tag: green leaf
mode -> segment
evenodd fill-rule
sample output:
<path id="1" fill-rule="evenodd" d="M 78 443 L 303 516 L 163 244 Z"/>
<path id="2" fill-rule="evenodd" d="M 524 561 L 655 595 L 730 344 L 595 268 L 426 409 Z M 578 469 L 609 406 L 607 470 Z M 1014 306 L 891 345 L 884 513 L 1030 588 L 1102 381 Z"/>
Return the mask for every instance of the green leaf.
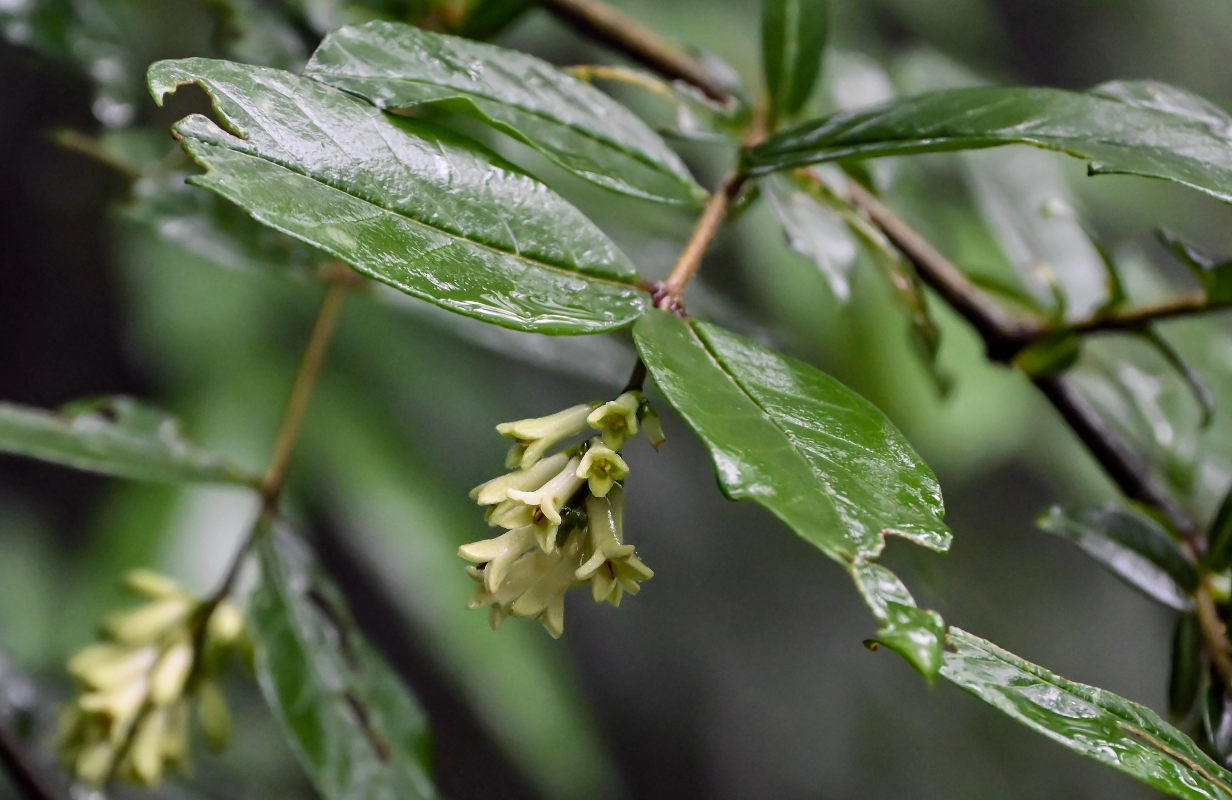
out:
<path id="1" fill-rule="evenodd" d="M 1192 608 L 1192 594 L 1198 583 L 1197 571 L 1182 551 L 1176 539 L 1156 520 L 1127 506 L 1111 505 L 1074 512 L 1054 507 L 1038 522 L 1041 529 L 1073 542 L 1124 581 L 1153 599 L 1178 610 L 1186 611 Z"/>
<path id="2" fill-rule="evenodd" d="M 1205 291 L 1209 302 L 1221 304 L 1232 303 L 1232 260 L 1218 260 L 1211 258 L 1166 230 L 1160 229 L 1156 232 L 1160 241 L 1197 279 Z M 1227 124 L 1232 125 L 1232 120 Z"/>
<path id="3" fill-rule="evenodd" d="M 946 652 L 942 676 L 1018 721 L 1075 752 L 1119 770 L 1170 795 L 1187 800 L 1226 800 L 1232 797 L 1232 775 L 1203 753 L 1194 742 L 1147 708 L 1105 690 L 1071 682 L 963 630 L 951 627 L 947 638 L 954 652 Z"/>
<path id="4" fill-rule="evenodd" d="M 887 605 L 887 617 L 884 625 L 876 637 L 867 643 L 871 646 L 883 646 L 903 656 L 912 666 L 932 683 L 942 666 L 943 648 L 946 626 L 940 615 L 933 611 L 890 601 Z"/>
<path id="5" fill-rule="evenodd" d="M 876 408 L 837 381 L 813 368 L 711 324 L 686 321 L 664 312 L 650 310 L 633 329 L 639 352 L 662 393 L 709 446 L 721 487 L 731 499 L 754 499 L 833 559 L 845 565 L 877 557 L 884 545 L 883 533 L 896 533 L 934 550 L 945 551 L 952 536 L 942 520 L 943 506 L 935 477 L 889 420 Z"/>
<path id="6" fill-rule="evenodd" d="M 881 644 L 902 656 L 931 683 L 936 677 L 942 664 L 946 625 L 936 612 L 919 609 L 907 588 L 893 572 L 878 564 L 860 561 L 851 566 L 852 577 L 866 604 L 882 625 L 876 637 L 865 642 L 872 649 Z"/>
<path id="7" fill-rule="evenodd" d="M 683 163 L 645 124 L 624 107 L 587 84 L 530 55 L 456 37 L 430 33 L 398 23 L 376 22 L 344 28 L 328 35 L 305 68 L 305 75 L 359 96 L 386 110 L 439 102 L 454 111 L 472 116 L 531 146 L 556 163 L 584 179 L 610 190 L 665 203 L 694 206 L 705 200 L 706 192 L 693 181 Z"/>
<path id="8" fill-rule="evenodd" d="M 1201 684 L 1205 666 L 1202 654 L 1202 636 L 1198 620 L 1194 614 L 1180 614 L 1177 618 L 1172 637 L 1168 694 L 1168 711 L 1175 717 L 1185 717 L 1194 706 Z"/>
<path id="9" fill-rule="evenodd" d="M 249 474 L 219 457 L 196 449 L 185 440 L 174 418 L 129 398 L 109 397 L 78 402 L 55 412 L 0 402 L 0 452 L 27 456 L 79 469 L 121 477 L 162 482 L 191 481 L 259 485 L 260 477 Z"/>
<path id="10" fill-rule="evenodd" d="M 795 115 L 808 98 L 819 75 L 829 27 L 829 0 L 762 0 L 762 52 L 765 78 L 770 101 L 769 113 L 772 126 L 778 119 Z"/>
<path id="11" fill-rule="evenodd" d="M 257 534 L 261 579 L 251 601 L 250 616 L 256 643 L 256 667 L 261 688 L 310 778 L 325 800 L 407 800 L 436 797 L 425 766 L 429 744 L 425 713 L 379 654 L 367 643 L 351 618 L 341 595 L 315 562 L 305 545 L 289 532 L 266 527 Z"/>
<path id="12" fill-rule="evenodd" d="M 1232 487 L 1224 495 L 1207 534 L 1208 550 L 1202 561 L 1204 569 L 1213 572 L 1222 572 L 1232 567 Z"/>
<path id="13" fill-rule="evenodd" d="M 841 112 L 774 134 L 744 154 L 745 170 L 757 174 L 831 160 L 983 148 L 1011 144 L 1025 144 L 1060 151 L 1087 161 L 1091 174 L 1132 174 L 1174 181 L 1232 203 L 1232 134 L 1213 125 L 1209 114 L 1182 105 L 1149 105 L 1106 94 L 1073 92 L 1046 88 L 978 87 L 934 91 L 893 100 L 870 108 Z"/>
<path id="14" fill-rule="evenodd" d="M 773 175 L 763 182 L 770 205 L 793 249 L 813 262 L 825 277 L 836 299 L 845 302 L 850 299 L 850 275 L 858 257 L 858 247 L 853 234 L 837 209 L 824 204 L 822 200 L 788 175 Z"/>
<path id="15" fill-rule="evenodd" d="M 182 120 L 172 129 L 190 155 L 208 171 L 192 180 L 236 203 L 261 222 L 330 253 L 369 276 L 449 310 L 506 327 L 555 334 L 596 333 L 627 325 L 646 304 L 627 259 L 601 231 L 558 195 L 465 138 L 419 120 L 392 117 L 342 91 L 277 70 L 204 59 L 156 62 L 149 70 L 150 91 L 159 99 L 182 84 L 198 82 L 213 99 L 215 110 L 233 135 L 199 114 Z"/>
<path id="16" fill-rule="evenodd" d="M 1203 733 L 1210 748 L 1226 764 L 1232 752 L 1232 700 L 1225 685 L 1220 681 L 1212 681 L 1205 694 L 1202 712 Z"/>

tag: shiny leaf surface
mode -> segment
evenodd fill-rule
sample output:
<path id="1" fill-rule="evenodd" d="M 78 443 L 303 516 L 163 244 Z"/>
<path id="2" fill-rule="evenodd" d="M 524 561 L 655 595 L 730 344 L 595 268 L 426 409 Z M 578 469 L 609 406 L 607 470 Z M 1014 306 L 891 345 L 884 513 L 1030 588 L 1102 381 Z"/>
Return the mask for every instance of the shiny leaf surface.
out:
<path id="1" fill-rule="evenodd" d="M 77 403 L 55 412 L 0 402 L 0 452 L 27 456 L 83 470 L 121 477 L 162 482 L 188 481 L 258 485 L 261 478 L 248 474 L 219 457 L 196 449 L 185 440 L 175 419 L 129 398 L 111 397 Z"/>
<path id="2" fill-rule="evenodd" d="M 1218 128 L 1210 111 L 1179 103 L 1147 103 L 1108 93 L 1081 93 L 1046 88 L 976 87 L 934 91 L 894 100 L 869 108 L 840 112 L 773 135 L 745 154 L 746 169 L 756 174 L 830 160 L 984 148 L 1010 144 L 1025 144 L 1060 151 L 1087 161 L 1091 174 L 1124 173 L 1171 180 L 1232 203 L 1232 137 L 1226 124 Z"/>
<path id="3" fill-rule="evenodd" d="M 155 63 L 149 73 L 151 92 L 159 99 L 180 85 L 197 82 L 209 93 L 228 132 L 199 114 L 180 121 L 173 130 L 189 154 L 208 171 L 192 180 L 239 205 L 259 221 L 328 252 L 367 275 L 446 309 L 510 328 L 556 334 L 596 333 L 625 325 L 639 314 L 645 302 L 626 257 L 588 219 L 541 183 L 513 169 L 471 141 L 422 121 L 392 117 L 341 91 L 282 71 L 203 59 Z"/>
<path id="4" fill-rule="evenodd" d="M 1189 738 L 1161 719 L 1154 711 L 1102 689 L 1071 682 L 961 629 L 950 627 L 948 639 L 953 651 L 945 654 L 942 676 L 1018 721 L 1074 751 L 1123 772 L 1170 795 L 1187 800 L 1226 800 L 1232 796 L 1232 775 L 1212 760 Z"/>
<path id="5" fill-rule="evenodd" d="M 660 390 L 709 446 L 721 487 L 731 499 L 752 499 L 766 507 L 800 535 L 840 563 L 877 557 L 884 545 L 883 532 L 897 533 L 934 550 L 947 550 L 951 535 L 944 524 L 940 490 L 932 473 L 883 413 L 840 383 L 808 365 L 782 355 L 714 325 L 686 321 L 664 312 L 648 311 L 633 331 L 641 355 Z"/>
<path id="6" fill-rule="evenodd" d="M 877 636 L 866 644 L 884 646 L 902 656 L 919 672 L 932 682 L 938 674 L 942 662 L 946 625 L 936 612 L 919 609 L 907 588 L 893 572 L 878 564 L 859 562 L 852 567 L 852 576 L 866 604 L 883 626 Z"/>
<path id="7" fill-rule="evenodd" d="M 762 0 L 762 52 L 764 73 L 770 101 L 770 118 L 772 122 L 782 117 L 789 117 L 798 112 L 808 98 L 819 75 L 829 27 L 829 0 Z"/>
<path id="8" fill-rule="evenodd" d="M 572 173 L 605 188 L 645 199 L 674 204 L 697 205 L 706 194 L 692 179 L 681 161 L 651 130 L 627 109 L 587 84 L 530 55 L 464 39 L 431 33 L 397 23 L 375 22 L 344 28 L 327 36 L 305 69 L 306 76 L 358 95 L 384 109 L 405 108 L 425 103 L 445 103 L 451 109 L 477 118 L 532 147 Z"/>
<path id="9" fill-rule="evenodd" d="M 424 767 L 429 744 L 426 716 L 381 656 L 366 641 L 350 617 L 340 593 L 319 568 L 306 546 L 287 530 L 264 529 L 259 535 L 260 581 L 251 601 L 250 616 L 256 643 L 256 667 L 261 688 L 310 778 L 325 800 L 410 800 L 437 796 Z"/>
<path id="10" fill-rule="evenodd" d="M 1127 506 L 1110 505 L 1081 511 L 1068 511 L 1055 506 L 1040 521 L 1041 529 L 1073 542 L 1128 584 L 1161 603 L 1182 611 L 1192 609 L 1191 595 L 1198 583 L 1198 576 L 1195 568 L 1182 552 L 1177 541 L 1154 519 Z"/>

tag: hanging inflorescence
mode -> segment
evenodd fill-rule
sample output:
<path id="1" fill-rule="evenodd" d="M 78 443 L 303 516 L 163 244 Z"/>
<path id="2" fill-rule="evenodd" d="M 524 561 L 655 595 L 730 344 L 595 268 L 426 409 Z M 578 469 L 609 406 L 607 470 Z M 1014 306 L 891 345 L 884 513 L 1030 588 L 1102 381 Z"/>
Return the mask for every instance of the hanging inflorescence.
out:
<path id="1" fill-rule="evenodd" d="M 102 625 L 102 641 L 85 647 L 69 661 L 69 670 L 81 686 L 81 694 L 62 711 L 59 746 L 63 761 L 84 781 L 99 786 L 114 775 L 147 785 L 159 783 L 167 767 L 188 768 L 190 719 L 194 703 L 199 725 L 210 747 L 221 748 L 229 736 L 230 724 L 226 704 L 216 679 L 226 657 L 234 650 L 247 645 L 242 616 L 235 606 L 224 600 L 210 605 L 190 594 L 173 580 L 146 570 L 136 570 L 126 575 L 126 587 L 147 599 L 142 605 L 111 614 Z"/>
<path id="2" fill-rule="evenodd" d="M 654 411 L 639 392 L 630 391 L 609 402 L 577 405 L 548 416 L 500 424 L 496 430 L 514 441 L 505 464 L 514 470 L 474 488 L 470 496 L 487 509 L 488 524 L 507 529 L 502 535 L 461 546 L 458 555 L 475 564 L 467 572 L 480 584 L 470 602 L 472 608 L 489 607 L 493 629 L 509 616 L 538 619 L 554 638 L 563 633 L 565 592 L 589 582 L 594 600 L 618 606 L 624 593 L 636 594 L 654 572 L 636 556 L 634 545 L 624 544 L 622 528 L 623 484 L 630 470 L 619 450 L 641 428 L 656 448 L 664 440 Z M 571 444 L 578 436 L 589 433 L 587 438 Z"/>

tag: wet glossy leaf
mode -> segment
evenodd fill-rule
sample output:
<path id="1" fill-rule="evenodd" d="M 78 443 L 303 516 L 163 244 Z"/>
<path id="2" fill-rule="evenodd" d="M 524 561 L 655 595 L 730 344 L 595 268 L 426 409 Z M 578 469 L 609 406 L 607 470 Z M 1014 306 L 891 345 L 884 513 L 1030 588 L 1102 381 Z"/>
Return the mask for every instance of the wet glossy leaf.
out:
<path id="1" fill-rule="evenodd" d="M 1173 631 L 1168 690 L 1168 711 L 1175 717 L 1185 717 L 1195 704 L 1205 667 L 1202 655 L 1202 636 L 1196 616 L 1192 614 L 1180 614 Z"/>
<path id="2" fill-rule="evenodd" d="M 264 529 L 257 540 L 261 579 L 251 601 L 250 616 L 256 643 L 256 667 L 261 688 L 310 778 L 325 800 L 407 800 L 436 797 L 425 766 L 429 744 L 427 721 L 422 709 L 379 654 L 367 643 L 351 618 L 341 595 L 320 569 L 304 544 L 288 531 Z"/>
<path id="3" fill-rule="evenodd" d="M 190 155 L 208 171 L 192 180 L 239 205 L 259 221 L 328 252 L 367 275 L 448 310 L 510 328 L 556 334 L 596 333 L 625 325 L 639 314 L 645 302 L 626 257 L 590 221 L 547 187 L 507 165 L 475 143 L 422 121 L 392 117 L 341 91 L 282 71 L 204 59 L 155 63 L 148 74 L 152 93 L 159 99 L 182 84 L 198 82 L 213 98 L 216 111 L 233 135 L 199 114 L 178 122 L 173 131 Z"/>
<path id="4" fill-rule="evenodd" d="M 1091 174 L 1124 173 L 1172 180 L 1232 203 L 1232 134 L 1226 124 L 1218 128 L 1207 113 L 1182 105 L 1149 105 L 1106 94 L 1074 92 L 1045 88 L 976 87 L 934 91 L 893 100 L 870 108 L 841 112 L 774 134 L 745 154 L 745 166 L 755 174 L 830 160 L 984 148 L 1010 144 L 1027 144 L 1063 152 L 1088 161 Z"/>
<path id="5" fill-rule="evenodd" d="M 1202 285 L 1211 303 L 1232 303 L 1232 260 L 1220 260 L 1212 258 L 1165 230 L 1159 230 L 1157 234 L 1161 242 L 1182 264 L 1186 266 Z"/>
<path id="6" fill-rule="evenodd" d="M 678 157 L 643 123 L 627 109 L 589 85 L 532 56 L 507 49 L 393 23 L 377 22 L 344 28 L 329 35 L 314 54 L 304 75 L 358 95 L 385 109 L 407 108 L 426 103 L 442 103 L 452 110 L 473 116 L 534 148 L 564 168 L 593 183 L 618 192 L 665 203 L 695 205 L 705 199 L 705 192 L 695 183 Z"/>
<path id="7" fill-rule="evenodd" d="M 1197 571 L 1181 550 L 1179 544 L 1158 521 L 1127 506 L 1111 505 L 1105 507 L 1074 511 L 1053 507 L 1039 522 L 1041 529 L 1073 542 L 1128 584 L 1163 604 L 1184 611 L 1192 608 L 1191 596 L 1198 583 Z"/>
<path id="8" fill-rule="evenodd" d="M 887 605 L 887 617 L 882 628 L 870 643 L 883 646 L 903 656 L 911 666 L 932 682 L 942 666 L 942 643 L 944 639 L 946 626 L 943 620 L 936 612 L 890 601 Z"/>
<path id="9" fill-rule="evenodd" d="M 899 432 L 879 410 L 834 379 L 809 366 L 714 325 L 686 320 L 653 310 L 640 319 L 633 333 L 642 357 L 661 392 L 709 446 L 721 487 L 731 499 L 752 499 L 772 511 L 801 536 L 844 565 L 878 556 L 884 545 L 883 533 L 896 533 L 937 551 L 948 549 L 951 535 L 942 520 L 943 508 L 937 480 Z"/>
<path id="10" fill-rule="evenodd" d="M 55 412 L 0 402 L 0 452 L 27 456 L 79 469 L 121 477 L 162 482 L 190 481 L 258 485 L 261 478 L 249 474 L 218 456 L 196 449 L 184 439 L 176 419 L 129 398 L 111 397 L 79 402 Z"/>
<path id="11" fill-rule="evenodd" d="M 1188 800 L 1226 800 L 1232 797 L 1232 775 L 1207 756 L 1195 743 L 1147 708 L 1105 690 L 1071 682 L 967 632 L 951 627 L 947 638 L 954 652 L 946 652 L 942 676 L 1027 726 L 1082 755 L 1119 770 L 1170 795 Z"/>
<path id="12" fill-rule="evenodd" d="M 770 118 L 772 123 L 782 117 L 790 117 L 800 110 L 810 94 L 819 74 L 829 28 L 829 0 L 762 0 L 762 53 L 764 70 L 770 105 Z"/>
<path id="13" fill-rule="evenodd" d="M 786 175 L 773 175 L 763 182 L 768 200 L 792 248 L 816 264 L 826 279 L 835 297 L 846 302 L 850 297 L 849 276 L 856 262 L 858 249 L 854 236 L 837 211 L 824 205 L 822 201 Z"/>

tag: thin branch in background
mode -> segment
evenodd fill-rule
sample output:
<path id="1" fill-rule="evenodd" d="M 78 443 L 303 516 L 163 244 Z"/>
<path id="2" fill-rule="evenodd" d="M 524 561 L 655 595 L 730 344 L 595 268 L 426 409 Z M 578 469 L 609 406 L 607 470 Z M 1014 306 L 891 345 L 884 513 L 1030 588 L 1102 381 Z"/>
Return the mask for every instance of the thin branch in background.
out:
<path id="1" fill-rule="evenodd" d="M 5 726 L 0 725 L 0 762 L 8 774 L 14 787 L 28 800 L 59 800 L 59 797 L 53 790 L 42 774 L 28 758 L 15 738 Z"/>
<path id="2" fill-rule="evenodd" d="M 1067 324 L 1066 329 L 1078 333 L 1118 332 L 1139 330 L 1150 323 L 1158 321 L 1192 316 L 1200 314 L 1230 310 L 1232 304 L 1211 302 L 1202 291 L 1153 304 L 1122 310 L 1110 315 L 1097 315 Z"/>
<path id="3" fill-rule="evenodd" d="M 609 45 L 659 74 L 691 84 L 715 101 L 726 103 L 732 98 L 726 88 L 712 76 L 704 66 L 681 48 L 627 14 L 604 3 L 593 0 L 544 0 L 543 6 L 560 19 L 584 34 Z"/>

